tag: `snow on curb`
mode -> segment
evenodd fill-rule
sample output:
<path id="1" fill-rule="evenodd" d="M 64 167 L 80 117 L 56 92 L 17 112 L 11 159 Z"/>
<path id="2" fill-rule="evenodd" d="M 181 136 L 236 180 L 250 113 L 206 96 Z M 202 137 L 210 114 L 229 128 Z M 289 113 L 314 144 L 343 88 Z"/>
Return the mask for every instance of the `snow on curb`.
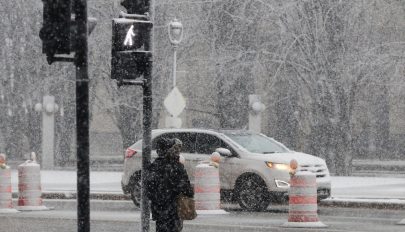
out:
<path id="1" fill-rule="evenodd" d="M 229 214 L 229 213 L 224 210 L 220 209 L 218 210 L 195 210 L 197 211 L 197 215 L 214 215 Z"/>
<path id="2" fill-rule="evenodd" d="M 281 227 L 294 228 L 322 228 L 329 227 L 323 223 L 319 221 L 317 222 L 287 222 L 281 225 Z"/>
<path id="3" fill-rule="evenodd" d="M 336 198 L 332 197 L 321 201 L 319 205 L 322 206 L 338 207 L 361 208 L 366 208 L 387 209 L 405 209 L 405 200 L 403 199 L 395 199 L 373 198 Z"/>
<path id="4" fill-rule="evenodd" d="M 4 214 L 15 213 L 19 213 L 19 211 L 13 208 L 4 208 L 0 209 L 0 214 Z"/>
<path id="5" fill-rule="evenodd" d="M 95 192 L 91 192 L 90 195 L 90 199 L 103 200 L 131 200 L 129 196 L 121 193 L 111 193 Z M 42 192 L 42 196 L 40 196 L 44 199 L 76 199 L 77 197 L 77 192 L 67 191 L 47 192 L 49 191 L 45 192 Z M 15 193 L 12 194 L 13 198 L 18 198 L 18 193 L 13 192 Z"/>

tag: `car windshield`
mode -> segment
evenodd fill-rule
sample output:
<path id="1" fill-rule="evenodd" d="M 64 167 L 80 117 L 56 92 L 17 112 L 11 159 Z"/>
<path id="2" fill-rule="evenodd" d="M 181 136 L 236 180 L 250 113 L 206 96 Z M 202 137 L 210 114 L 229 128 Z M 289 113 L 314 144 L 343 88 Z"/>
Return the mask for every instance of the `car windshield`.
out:
<path id="1" fill-rule="evenodd" d="M 262 135 L 256 134 L 237 134 L 227 133 L 225 134 L 235 142 L 243 147 L 247 150 L 254 153 L 268 154 L 275 153 L 288 152 L 289 150 L 285 147 L 279 144 L 273 140 L 269 138 Z"/>

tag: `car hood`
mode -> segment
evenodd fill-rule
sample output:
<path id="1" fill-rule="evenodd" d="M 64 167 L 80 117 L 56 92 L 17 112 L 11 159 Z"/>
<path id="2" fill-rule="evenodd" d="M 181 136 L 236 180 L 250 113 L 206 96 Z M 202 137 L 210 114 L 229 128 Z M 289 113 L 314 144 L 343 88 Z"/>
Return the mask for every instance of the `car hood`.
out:
<path id="1" fill-rule="evenodd" d="M 249 158 L 259 160 L 268 161 L 276 163 L 280 163 L 289 164 L 292 159 L 293 159 L 297 160 L 298 164 L 303 165 L 325 164 L 325 163 L 324 159 L 308 154 L 304 153 L 291 151 L 292 152 L 280 153 L 265 154 L 251 153 L 249 154 Z"/>

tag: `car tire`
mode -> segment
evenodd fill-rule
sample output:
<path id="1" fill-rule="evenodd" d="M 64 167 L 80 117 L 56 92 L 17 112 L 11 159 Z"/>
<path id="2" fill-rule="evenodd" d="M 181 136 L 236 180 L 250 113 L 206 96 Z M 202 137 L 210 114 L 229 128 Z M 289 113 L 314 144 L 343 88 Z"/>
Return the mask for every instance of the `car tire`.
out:
<path id="1" fill-rule="evenodd" d="M 140 175 L 136 175 L 132 177 L 130 183 L 131 188 L 130 189 L 130 196 L 135 206 L 139 208 L 141 203 L 141 177 Z"/>
<path id="2" fill-rule="evenodd" d="M 237 199 L 240 206 L 243 210 L 252 211 L 264 211 L 269 206 L 270 202 L 270 195 L 267 189 L 263 180 L 258 177 L 252 176 L 247 178 L 243 178 L 239 183 L 237 190 Z"/>

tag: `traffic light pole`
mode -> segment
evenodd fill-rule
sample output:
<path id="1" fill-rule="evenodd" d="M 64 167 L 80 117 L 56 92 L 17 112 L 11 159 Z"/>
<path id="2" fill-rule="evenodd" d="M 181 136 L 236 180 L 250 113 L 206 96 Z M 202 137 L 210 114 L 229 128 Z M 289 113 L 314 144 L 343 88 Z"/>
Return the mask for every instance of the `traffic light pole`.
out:
<path id="1" fill-rule="evenodd" d="M 145 186 L 144 184 L 148 174 L 149 174 L 146 167 L 149 167 L 151 160 L 151 135 L 152 113 L 152 77 L 151 73 L 152 69 L 152 58 L 150 55 L 147 69 L 144 76 L 143 93 L 143 141 L 142 172 L 141 176 L 142 180 L 141 192 L 142 196 L 141 209 L 141 226 L 142 232 L 149 232 L 150 221 L 150 208 L 149 201 L 146 195 Z"/>
<path id="2" fill-rule="evenodd" d="M 149 232 L 150 222 L 150 206 L 148 197 L 146 195 L 145 187 L 144 182 L 145 184 L 148 175 L 149 175 L 147 167 L 149 167 L 151 162 L 151 147 L 152 141 L 151 137 L 152 123 L 152 79 L 153 57 L 151 52 L 147 59 L 147 65 L 144 76 L 143 91 L 143 145 L 142 168 L 142 188 L 141 195 L 142 193 L 141 214 L 141 228 L 142 232 Z M 145 51 L 153 51 L 153 27 L 148 29 L 147 33 L 147 39 L 145 45 Z M 153 11 L 151 1 L 147 1 L 147 8 L 149 12 L 149 16 L 150 18 Z"/>
<path id="3" fill-rule="evenodd" d="M 142 155 L 141 190 L 141 232 L 149 232 L 150 228 L 150 204 L 145 189 L 145 183 L 149 174 L 148 169 L 151 162 L 152 138 L 151 140 L 152 116 L 152 81 L 153 55 L 153 26 L 154 0 L 123 0 L 120 4 L 126 8 L 127 13 L 120 12 L 120 18 L 124 18 L 128 21 L 121 21 L 118 19 L 113 19 L 112 58 L 111 79 L 118 79 L 117 86 L 126 85 L 133 85 L 142 86 L 143 90 L 143 132 Z M 137 35 L 131 30 L 135 27 L 139 30 Z M 135 80 L 142 76 L 143 80 Z M 120 31 L 124 28 L 125 35 Z M 136 39 L 134 44 L 132 39 Z M 130 53 L 122 53 L 125 51 Z"/>
<path id="4" fill-rule="evenodd" d="M 87 0 L 75 0 L 74 8 L 75 20 L 77 23 L 77 36 L 76 41 L 79 46 L 76 46 L 75 56 L 76 74 L 76 117 L 77 149 L 77 220 L 78 232 L 90 232 L 90 204 L 89 199 L 90 195 L 89 148 L 89 86 L 88 63 L 88 47 L 87 38 L 88 34 L 87 23 Z"/>
<path id="5" fill-rule="evenodd" d="M 88 32 L 92 30 L 96 24 L 96 18 L 87 18 L 87 0 L 43 0 L 43 26 L 40 31 L 39 35 L 43 43 L 43 53 L 46 54 L 48 63 L 51 64 L 56 61 L 63 62 L 74 62 L 76 69 L 76 119 L 77 173 L 77 220 L 78 232 L 90 232 L 90 182 L 89 159 L 89 86 L 88 63 Z M 75 51 L 75 57 L 57 56 L 54 55 L 69 55 Z M 89 21 L 90 28 L 88 28 L 88 19 Z"/>

